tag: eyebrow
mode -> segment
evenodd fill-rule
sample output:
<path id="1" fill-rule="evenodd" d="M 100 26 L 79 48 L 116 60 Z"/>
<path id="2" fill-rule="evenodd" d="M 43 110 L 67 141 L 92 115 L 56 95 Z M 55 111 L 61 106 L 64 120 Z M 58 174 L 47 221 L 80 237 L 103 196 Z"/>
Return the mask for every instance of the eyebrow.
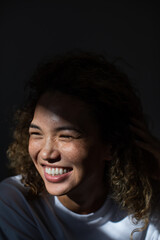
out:
<path id="1" fill-rule="evenodd" d="M 81 130 L 71 126 L 65 126 L 61 127 L 58 127 L 54 130 L 57 132 L 65 130 L 70 130 L 75 131 L 79 133 L 83 133 L 82 132 Z M 30 128 L 34 128 L 40 130 L 42 129 L 38 126 L 32 123 L 31 123 L 29 127 Z"/>
<path id="2" fill-rule="evenodd" d="M 42 129 L 38 126 L 32 123 L 31 123 L 29 127 L 30 128 L 35 128 L 39 130 L 40 130 Z"/>

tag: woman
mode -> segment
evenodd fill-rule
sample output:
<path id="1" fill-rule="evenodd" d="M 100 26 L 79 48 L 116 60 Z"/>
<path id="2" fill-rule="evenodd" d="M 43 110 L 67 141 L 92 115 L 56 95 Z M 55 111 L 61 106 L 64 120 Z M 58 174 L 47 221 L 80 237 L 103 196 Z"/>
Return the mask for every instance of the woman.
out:
<path id="1" fill-rule="evenodd" d="M 8 151 L 8 155 L 11 161 L 11 166 L 15 171 L 17 175 L 2 182 L 0 188 L 0 233 L 1 239 L 10 239 L 14 240 L 21 239 L 61 239 L 68 240 L 73 239 L 100 240 L 149 239 L 160 240 L 159 212 L 158 208 L 159 198 L 158 190 L 159 182 L 159 142 L 151 136 L 147 128 L 139 98 L 135 94 L 126 75 L 102 56 L 94 54 L 81 52 L 57 56 L 49 62 L 39 67 L 29 84 L 29 95 L 27 103 L 22 110 L 17 112 L 16 119 L 16 128 L 14 132 L 14 140 Z"/>

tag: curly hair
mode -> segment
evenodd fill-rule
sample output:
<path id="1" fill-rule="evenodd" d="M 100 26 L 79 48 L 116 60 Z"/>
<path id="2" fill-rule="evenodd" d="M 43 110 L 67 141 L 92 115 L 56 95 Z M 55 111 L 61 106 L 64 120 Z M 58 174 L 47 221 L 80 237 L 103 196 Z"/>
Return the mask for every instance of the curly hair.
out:
<path id="1" fill-rule="evenodd" d="M 142 122 L 145 122 L 144 116 L 139 98 L 136 94 L 127 77 L 120 69 L 101 55 L 85 52 L 73 52 L 55 57 L 46 63 L 39 65 L 28 85 L 28 98 L 26 104 L 22 109 L 17 111 L 15 119 L 16 125 L 14 133 L 14 140 L 8 150 L 8 154 L 10 161 L 10 166 L 15 170 L 16 174 L 21 174 L 23 183 L 28 186 L 34 196 L 40 193 L 44 188 L 44 184 L 31 159 L 28 152 L 28 142 L 29 136 L 28 129 L 33 116 L 36 104 L 41 95 L 47 91 L 57 91 L 74 96 L 90 105 L 94 115 L 100 127 L 102 139 L 107 143 L 111 144 L 112 148 L 113 159 L 108 164 L 106 168 L 107 181 L 109 182 L 112 197 L 125 209 L 131 214 L 136 221 L 143 220 L 146 228 L 149 219 L 149 215 L 151 207 L 152 193 L 152 188 L 148 174 L 147 163 L 151 160 L 153 160 L 153 156 L 146 151 L 139 148 L 135 143 L 137 137 L 133 132 L 130 127 L 132 123 L 132 119 L 136 119 Z"/>

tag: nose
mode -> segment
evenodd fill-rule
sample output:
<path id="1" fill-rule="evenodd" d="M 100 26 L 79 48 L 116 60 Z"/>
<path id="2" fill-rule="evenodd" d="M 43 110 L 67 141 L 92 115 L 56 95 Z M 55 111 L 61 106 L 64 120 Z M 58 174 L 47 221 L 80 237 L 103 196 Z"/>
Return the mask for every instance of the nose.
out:
<path id="1" fill-rule="evenodd" d="M 51 162 L 59 161 L 60 159 L 60 153 L 56 146 L 55 140 L 54 142 L 52 139 L 47 139 L 44 143 L 44 144 L 41 150 L 41 159 L 46 161 Z"/>

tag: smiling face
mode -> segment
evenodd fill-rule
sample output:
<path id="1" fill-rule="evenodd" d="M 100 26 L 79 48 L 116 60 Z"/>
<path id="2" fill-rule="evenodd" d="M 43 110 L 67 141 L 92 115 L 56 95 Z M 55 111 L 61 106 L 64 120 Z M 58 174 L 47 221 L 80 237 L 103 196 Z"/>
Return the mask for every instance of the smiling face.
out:
<path id="1" fill-rule="evenodd" d="M 30 135 L 29 144 L 29 153 L 35 165 L 45 184 L 46 189 L 50 194 L 59 196 L 69 194 L 78 196 L 86 194 L 86 196 L 90 194 L 90 192 L 94 190 L 96 195 L 105 190 L 104 189 L 104 171 L 105 161 L 110 159 L 107 148 L 101 140 L 98 125 L 91 114 L 88 105 L 74 97 L 57 92 L 53 94 L 48 92 L 41 97 L 36 106 L 33 119 L 31 123 L 29 131 Z"/>

